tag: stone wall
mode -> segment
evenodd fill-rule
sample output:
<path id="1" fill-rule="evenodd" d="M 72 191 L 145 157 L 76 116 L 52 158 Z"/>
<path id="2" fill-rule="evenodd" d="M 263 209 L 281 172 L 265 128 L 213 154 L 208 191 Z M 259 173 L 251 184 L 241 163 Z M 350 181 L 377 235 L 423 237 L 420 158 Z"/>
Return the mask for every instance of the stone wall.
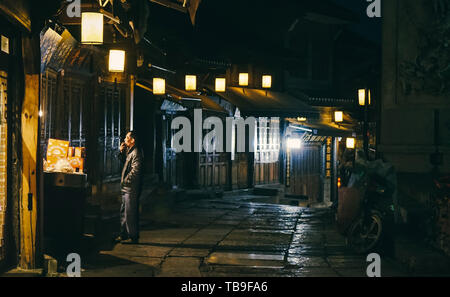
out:
<path id="1" fill-rule="evenodd" d="M 393 163 L 399 175 L 399 207 L 402 211 L 403 222 L 408 223 L 408 214 L 410 218 L 412 213 L 418 218 L 415 227 L 427 236 L 436 225 L 426 212 L 435 210 L 437 206 L 432 196 L 434 187 L 433 172 L 441 174 L 450 174 L 450 50 L 450 8 L 441 4 L 446 1 L 434 0 L 384 0 L 383 5 L 383 16 L 382 103 L 380 117 L 380 141 L 378 149 L 386 160 Z M 438 151 L 442 161 L 433 164 L 430 159 Z M 448 229 L 448 216 L 442 219 L 439 228 Z"/>
<path id="2" fill-rule="evenodd" d="M 437 247 L 441 249 L 448 255 L 450 255 L 450 219 L 449 221 L 450 213 L 450 196 L 442 197 L 437 202 L 438 211 L 437 218 L 437 232 L 435 240 Z"/>

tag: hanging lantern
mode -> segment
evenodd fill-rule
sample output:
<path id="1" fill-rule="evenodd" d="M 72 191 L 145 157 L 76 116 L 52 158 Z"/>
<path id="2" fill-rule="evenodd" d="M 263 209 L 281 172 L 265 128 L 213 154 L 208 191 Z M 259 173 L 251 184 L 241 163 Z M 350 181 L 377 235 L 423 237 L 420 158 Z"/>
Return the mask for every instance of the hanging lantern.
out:
<path id="1" fill-rule="evenodd" d="M 186 75 L 185 80 L 185 90 L 188 91 L 196 91 L 197 87 L 196 84 L 197 84 L 196 80 L 196 76 L 194 75 Z"/>
<path id="2" fill-rule="evenodd" d="M 271 88 L 272 84 L 272 76 L 270 75 L 264 75 L 262 78 L 262 87 L 265 88 Z"/>
<path id="3" fill-rule="evenodd" d="M 104 31 L 103 24 L 103 16 L 101 13 L 87 12 L 82 13 L 81 38 L 81 43 L 86 44 L 90 44 L 97 45 L 103 43 L 103 29 Z"/>
<path id="4" fill-rule="evenodd" d="M 334 117 L 334 121 L 337 123 L 343 122 L 343 112 L 341 111 L 335 111 Z"/>
<path id="5" fill-rule="evenodd" d="M 112 72 L 124 72 L 125 66 L 125 51 L 121 50 L 110 50 L 109 59 L 109 71 Z"/>
<path id="6" fill-rule="evenodd" d="M 364 89 L 359 89 L 358 92 L 359 105 L 362 106 L 366 105 L 365 104 L 366 90 Z"/>
<path id="7" fill-rule="evenodd" d="M 153 78 L 153 94 L 156 95 L 164 95 L 165 93 L 165 80 L 161 78 Z"/>
<path id="8" fill-rule="evenodd" d="M 216 78 L 215 89 L 216 92 L 225 92 L 226 90 L 226 79 L 224 78 Z"/>
<path id="9" fill-rule="evenodd" d="M 346 147 L 349 149 L 354 149 L 355 147 L 355 138 L 347 138 L 346 143 Z"/>
<path id="10" fill-rule="evenodd" d="M 249 82 L 249 74 L 247 73 L 240 73 L 239 76 L 239 86 L 248 86 Z"/>

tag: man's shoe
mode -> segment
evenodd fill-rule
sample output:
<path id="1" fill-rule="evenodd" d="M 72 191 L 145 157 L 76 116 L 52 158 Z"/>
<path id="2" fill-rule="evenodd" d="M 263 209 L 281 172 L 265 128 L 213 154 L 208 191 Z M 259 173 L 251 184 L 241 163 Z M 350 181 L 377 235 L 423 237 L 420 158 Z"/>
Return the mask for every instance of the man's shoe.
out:
<path id="1" fill-rule="evenodd" d="M 123 238 L 125 237 L 119 236 L 115 238 L 114 241 L 116 243 L 121 243 L 123 241 L 127 239 Z"/>
<path id="2" fill-rule="evenodd" d="M 130 239 L 122 240 L 121 243 L 124 244 L 138 244 L 139 242 L 139 240 L 138 239 L 134 239 L 128 238 Z"/>

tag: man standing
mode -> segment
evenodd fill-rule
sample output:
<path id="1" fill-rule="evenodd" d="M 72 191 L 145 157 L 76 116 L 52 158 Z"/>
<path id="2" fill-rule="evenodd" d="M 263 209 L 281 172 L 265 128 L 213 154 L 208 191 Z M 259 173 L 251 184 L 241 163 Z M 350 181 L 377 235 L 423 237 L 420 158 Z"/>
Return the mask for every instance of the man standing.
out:
<path id="1" fill-rule="evenodd" d="M 127 133 L 124 143 L 121 144 L 120 149 L 121 155 L 126 158 L 121 177 L 121 189 L 122 203 L 120 211 L 121 234 L 116 240 L 116 242 L 129 243 L 138 243 L 139 237 L 139 199 L 141 188 L 143 165 L 143 155 L 137 145 L 137 137 L 135 132 L 132 131 Z"/>

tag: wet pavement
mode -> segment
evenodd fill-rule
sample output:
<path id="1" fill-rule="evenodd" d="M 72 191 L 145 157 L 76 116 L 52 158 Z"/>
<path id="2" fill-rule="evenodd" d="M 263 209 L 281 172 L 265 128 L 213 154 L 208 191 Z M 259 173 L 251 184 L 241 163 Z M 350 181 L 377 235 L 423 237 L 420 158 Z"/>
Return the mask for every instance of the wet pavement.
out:
<path id="1" fill-rule="evenodd" d="M 334 222 L 334 213 L 329 209 L 315 209 L 273 204 L 255 203 L 238 196 L 231 196 L 222 198 L 185 201 L 177 204 L 176 209 L 159 218 L 143 212 L 141 219 L 141 236 L 139 244 L 114 244 L 104 245 L 97 251 L 82 259 L 82 276 L 148 276 L 171 277 L 334 277 L 342 276 L 366 277 L 367 264 L 365 255 L 357 255 L 346 247 L 345 238 L 337 232 Z M 408 276 L 406 272 L 392 260 L 382 257 L 381 270 L 383 276 Z"/>

